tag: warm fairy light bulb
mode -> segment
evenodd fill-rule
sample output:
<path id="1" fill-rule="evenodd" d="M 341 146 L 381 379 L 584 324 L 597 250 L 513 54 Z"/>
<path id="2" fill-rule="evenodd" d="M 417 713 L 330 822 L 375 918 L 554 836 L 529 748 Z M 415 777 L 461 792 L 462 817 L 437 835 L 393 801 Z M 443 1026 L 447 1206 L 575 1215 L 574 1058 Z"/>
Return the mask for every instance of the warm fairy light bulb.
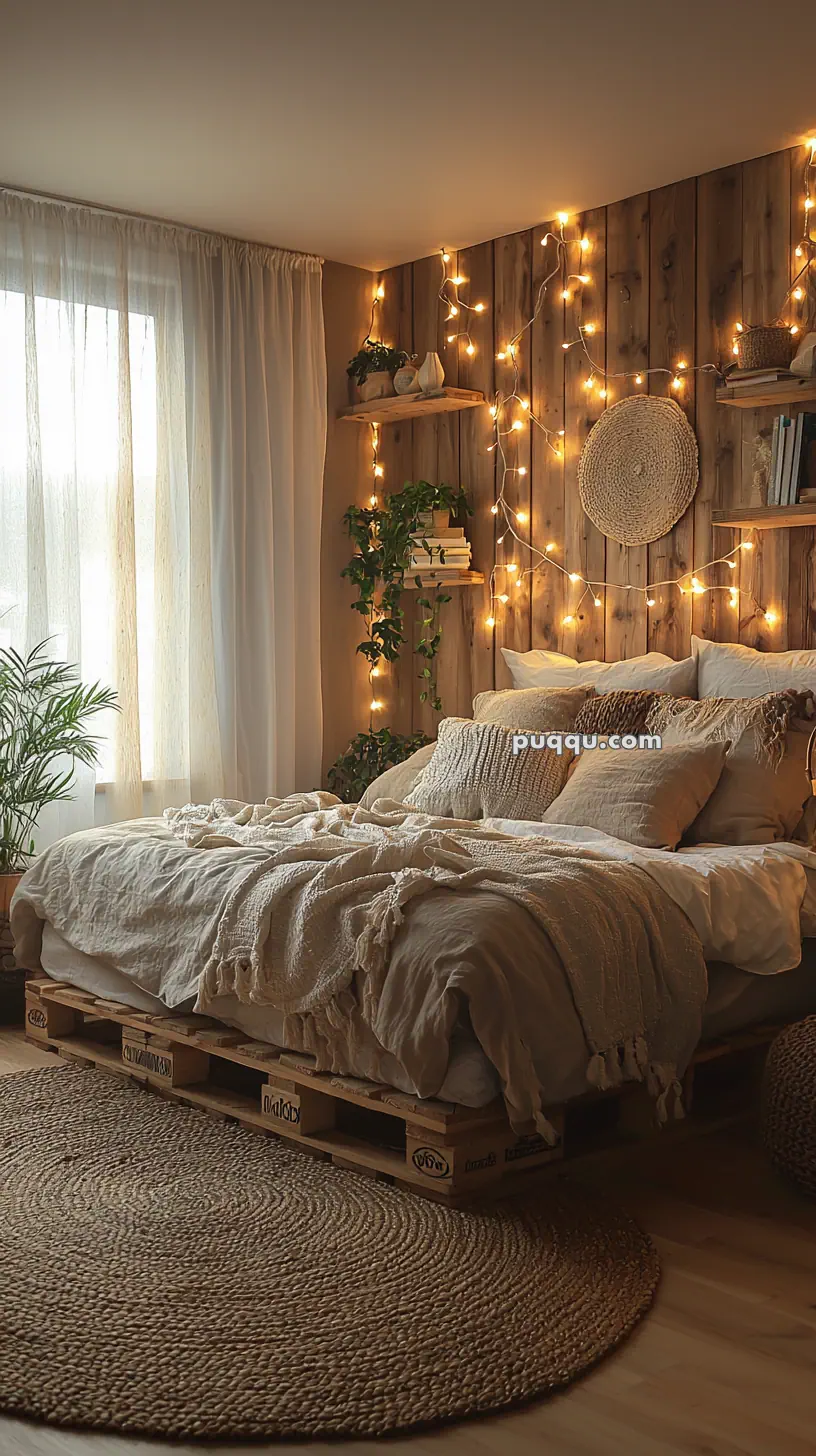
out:
<path id="1" fill-rule="evenodd" d="M 380 676 L 380 671 L 379 667 L 375 665 L 371 669 L 370 676 L 375 678 Z"/>
<path id="2" fill-rule="evenodd" d="M 799 258 L 803 256 L 803 250 L 800 244 L 796 246 L 795 253 L 795 257 Z"/>
<path id="3" fill-rule="evenodd" d="M 680 389 L 682 385 L 682 380 L 680 376 L 676 375 L 672 380 L 671 387 L 676 390 Z"/>
<path id="4" fill-rule="evenodd" d="M 448 334 L 447 337 L 447 342 L 450 343 L 454 341 L 457 335 L 453 334 Z"/>
<path id="5" fill-rule="evenodd" d="M 754 543 L 750 541 L 746 541 L 741 543 L 740 549 L 750 551 L 754 549 Z"/>
<path id="6" fill-rule="evenodd" d="M 524 427 L 523 422 L 519 419 L 517 419 L 512 422 L 511 429 L 514 431 L 521 431 Z"/>
<path id="7" fill-rule="evenodd" d="M 505 538 L 506 533 L 505 533 L 498 537 L 497 538 L 497 544 L 502 544 Z"/>
<path id="8" fill-rule="evenodd" d="M 593 380 L 591 376 L 584 381 L 584 388 L 588 390 L 592 389 L 593 385 Z"/>
<path id="9" fill-rule="evenodd" d="M 732 588 L 729 598 L 729 607 L 733 609 L 738 606 L 738 596 L 735 590 Z"/>
<path id="10" fill-rule="evenodd" d="M 796 325 L 792 325 L 789 331 L 792 335 L 796 335 L 799 331 L 799 327 Z"/>
<path id="11" fill-rule="evenodd" d="M 527 513 L 523 511 L 516 512 L 516 517 L 517 521 L 521 524 L 525 524 L 528 519 Z"/>
<path id="12" fill-rule="evenodd" d="M 581 578 L 580 574 L 574 572 L 569 573 L 569 578 L 570 582 L 575 583 L 580 582 Z"/>
<path id="13" fill-rule="evenodd" d="M 496 358 L 497 360 L 502 361 L 506 358 L 506 351 L 501 351 L 497 353 Z"/>
<path id="14" fill-rule="evenodd" d="M 578 275 L 579 281 L 583 284 L 589 284 L 591 281 L 591 275 L 584 273 Z"/>
<path id="15" fill-rule="evenodd" d="M 521 398 L 519 401 L 521 408 L 526 411 L 530 409 L 530 403 L 529 399 L 525 398 Z"/>
<path id="16" fill-rule="evenodd" d="M 509 601 L 509 596 L 505 593 L 499 595 L 497 599 L 504 605 Z"/>
<path id="17" fill-rule="evenodd" d="M 637 385 L 642 384 L 643 378 L 641 374 L 637 374 L 634 381 Z"/>
<path id="18" fill-rule="evenodd" d="M 381 282 L 376 291 L 375 295 L 376 299 L 381 300 L 385 297 L 385 291 L 384 286 Z"/>
<path id="19" fill-rule="evenodd" d="M 508 563 L 506 568 L 509 573 L 513 573 L 517 572 L 518 568 L 517 564 L 514 562 L 510 562 L 512 563 Z"/>
<path id="20" fill-rule="evenodd" d="M 813 200 L 810 196 L 806 196 L 804 202 L 804 207 L 807 212 L 812 209 L 814 204 Z"/>
<path id="21" fill-rule="evenodd" d="M 735 357 L 739 355 L 739 349 L 736 343 L 735 343 L 732 349 L 732 353 Z"/>
<path id="22" fill-rule="evenodd" d="M 522 467 L 518 467 L 517 472 L 520 476 L 527 476 L 527 468 L 523 466 Z"/>
<path id="23" fill-rule="evenodd" d="M 586 237 L 582 237 L 580 240 L 580 247 L 583 252 L 589 251 L 590 246 L 590 240 Z"/>
<path id="24" fill-rule="evenodd" d="M 563 351 L 568 351 L 571 346 L 569 342 L 563 342 L 561 346 Z"/>
<path id="25" fill-rule="evenodd" d="M 378 463 L 374 465 L 373 472 L 376 478 L 384 478 L 384 468 L 381 464 Z"/>
<path id="26" fill-rule="evenodd" d="M 736 563 L 728 559 L 726 562 L 727 567 L 732 570 L 736 570 Z"/>
<path id="27" fill-rule="evenodd" d="M 452 304 L 450 307 L 449 318 L 456 317 L 459 311 L 458 307 Z"/>
<path id="28" fill-rule="evenodd" d="M 736 322 L 735 328 L 737 333 L 742 333 L 744 330 L 744 325 L 740 322 Z"/>
<path id="29" fill-rule="evenodd" d="M 481 302 L 474 305 L 474 311 L 478 313 L 484 312 L 486 305 Z"/>
<path id="30" fill-rule="evenodd" d="M 491 629 L 495 627 L 495 617 L 490 616 L 485 619 L 485 623 L 486 627 Z"/>
<path id="31" fill-rule="evenodd" d="M 656 603 L 655 599 L 647 596 L 646 599 L 646 605 L 649 607 L 655 607 Z"/>
<path id="32" fill-rule="evenodd" d="M 804 290 L 800 287 L 798 287 L 793 290 L 792 297 L 798 301 L 804 297 Z"/>
<path id="33" fill-rule="evenodd" d="M 491 406 L 489 410 L 491 417 L 495 419 L 497 414 L 497 408 L 495 405 Z"/>
<path id="34" fill-rule="evenodd" d="M 583 326 L 583 332 L 587 334 L 591 335 L 595 333 L 595 326 L 593 323 L 589 323 Z"/>
<path id="35" fill-rule="evenodd" d="M 499 508 L 498 505 L 494 504 L 491 508 L 491 513 L 497 516 Z"/>
<path id="36" fill-rule="evenodd" d="M 450 254 L 444 250 L 442 253 L 442 258 L 443 262 L 447 263 L 450 259 Z"/>
<path id="37" fill-rule="evenodd" d="M 372 712 L 376 712 L 382 709 L 382 704 L 378 699 L 373 699 L 370 704 L 370 708 Z"/>
<path id="38" fill-rule="evenodd" d="M 563 289 L 561 292 L 561 297 L 563 301 L 569 301 L 570 297 L 569 289 Z"/>
<path id="39" fill-rule="evenodd" d="M 465 351 L 467 355 L 472 356 L 475 354 L 475 346 L 470 342 L 467 346 Z"/>
<path id="40" fill-rule="evenodd" d="M 549 554 L 556 550 L 556 543 L 552 542 L 548 542 L 545 548 L 545 553 Z"/>
<path id="41" fill-rule="evenodd" d="M 564 437 L 565 435 L 565 429 L 561 428 L 563 429 L 559 429 L 557 433 L 560 437 Z"/>
<path id="42" fill-rule="evenodd" d="M 594 597 L 593 601 L 596 607 L 601 607 L 603 603 L 599 597 Z"/>
<path id="43" fill-rule="evenodd" d="M 765 621 L 769 626 L 773 626 L 777 624 L 779 620 L 778 614 L 772 610 L 767 610 L 764 614 Z"/>
<path id="44" fill-rule="evenodd" d="M 464 284 L 466 280 L 461 276 L 457 275 L 450 280 L 454 286 L 460 286 Z"/>
<path id="45" fill-rule="evenodd" d="M 575 618 L 572 614 L 566 614 L 562 619 L 562 625 L 570 625 L 574 622 Z"/>
<path id="46" fill-rule="evenodd" d="M 607 388 L 603 387 L 598 390 L 600 399 L 606 399 L 608 394 Z"/>
<path id="47" fill-rule="evenodd" d="M 679 360 L 677 366 L 677 370 L 682 371 L 687 370 L 688 366 L 687 362 L 684 360 Z"/>
<path id="48" fill-rule="evenodd" d="M 556 215 L 557 216 L 557 220 L 562 226 L 568 223 L 569 219 L 569 214 L 563 211 L 559 211 Z"/>
<path id="49" fill-rule="evenodd" d="M 377 506 L 378 496 L 373 494 L 370 498 L 370 507 L 374 508 Z"/>

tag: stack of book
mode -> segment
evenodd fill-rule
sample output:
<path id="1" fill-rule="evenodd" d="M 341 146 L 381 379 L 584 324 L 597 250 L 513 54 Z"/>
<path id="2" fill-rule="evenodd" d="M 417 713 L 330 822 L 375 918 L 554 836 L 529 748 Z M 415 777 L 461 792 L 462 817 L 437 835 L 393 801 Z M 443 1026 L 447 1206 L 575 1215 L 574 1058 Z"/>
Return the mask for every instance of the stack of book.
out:
<path id="1" fill-rule="evenodd" d="M 806 412 L 793 419 L 785 415 L 778 416 L 774 423 L 772 435 L 772 457 L 768 484 L 767 505 L 772 506 L 787 506 L 796 503 L 816 500 L 816 414 Z"/>
<path id="2" fill-rule="evenodd" d="M 726 381 L 729 388 L 733 388 L 735 392 L 748 391 L 753 387 L 778 383 L 793 380 L 797 377 L 788 369 L 761 368 L 759 369 L 736 369 L 728 373 Z"/>
<path id="3" fill-rule="evenodd" d="M 433 572 L 435 578 L 442 580 L 457 577 L 470 568 L 471 548 L 462 527 L 434 528 L 431 520 L 427 525 L 412 534 L 409 563 L 409 572 Z"/>

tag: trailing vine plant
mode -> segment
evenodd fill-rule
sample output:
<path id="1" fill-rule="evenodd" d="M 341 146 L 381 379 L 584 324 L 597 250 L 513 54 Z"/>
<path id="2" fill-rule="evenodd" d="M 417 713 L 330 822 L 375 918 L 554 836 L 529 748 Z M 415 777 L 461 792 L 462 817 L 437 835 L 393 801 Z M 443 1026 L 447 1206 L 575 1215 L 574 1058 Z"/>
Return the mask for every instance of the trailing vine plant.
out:
<path id="1" fill-rule="evenodd" d="M 402 600 L 413 535 L 422 528 L 422 517 L 433 510 L 447 510 L 454 516 L 471 513 L 463 488 L 421 481 L 404 483 L 403 490 L 386 495 L 383 504 L 366 507 L 353 505 L 345 512 L 344 523 L 356 550 L 342 573 L 357 590 L 352 607 L 363 619 L 366 634 L 355 650 L 366 658 L 373 703 L 381 662 L 396 663 L 407 640 Z M 374 708 L 370 707 L 368 732 L 359 734 L 329 771 L 328 780 L 333 791 L 358 793 L 388 767 L 405 759 L 428 739 L 422 734 L 399 735 L 386 728 L 374 732 Z M 442 583 L 416 598 L 422 612 L 419 640 L 412 646 L 423 663 L 418 675 L 423 683 L 419 698 L 437 712 L 443 711 L 438 691 L 436 662 L 441 641 L 440 610 L 450 597 Z M 423 537 L 423 545 L 444 564 L 444 549 L 433 552 Z M 415 576 L 415 585 L 422 591 L 422 575 Z"/>

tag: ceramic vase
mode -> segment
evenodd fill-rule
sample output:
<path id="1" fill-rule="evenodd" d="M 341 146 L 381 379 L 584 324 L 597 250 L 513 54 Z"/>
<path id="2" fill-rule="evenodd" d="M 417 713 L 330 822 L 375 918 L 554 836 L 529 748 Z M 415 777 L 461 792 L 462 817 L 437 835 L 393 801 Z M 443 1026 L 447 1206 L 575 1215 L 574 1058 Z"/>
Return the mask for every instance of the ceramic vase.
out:
<path id="1" fill-rule="evenodd" d="M 418 381 L 418 370 L 415 365 L 407 363 L 395 372 L 393 383 L 397 395 L 406 395 L 420 391 L 420 385 Z"/>
<path id="2" fill-rule="evenodd" d="M 445 374 L 440 358 L 436 352 L 428 352 L 418 372 L 418 379 L 421 390 L 424 394 L 438 394 L 443 386 Z"/>
<path id="3" fill-rule="evenodd" d="M 395 392 L 392 377 L 388 371 L 378 371 L 369 373 L 359 387 L 360 401 L 367 402 L 393 396 Z"/>

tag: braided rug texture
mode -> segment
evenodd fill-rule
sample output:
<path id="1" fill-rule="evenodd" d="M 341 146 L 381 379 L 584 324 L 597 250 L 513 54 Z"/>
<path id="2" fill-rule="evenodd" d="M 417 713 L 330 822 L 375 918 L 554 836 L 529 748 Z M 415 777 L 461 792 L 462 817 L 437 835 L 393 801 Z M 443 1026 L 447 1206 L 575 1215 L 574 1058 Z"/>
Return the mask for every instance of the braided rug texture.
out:
<path id="1" fill-rule="evenodd" d="M 656 1251 L 626 1214 L 555 1179 L 523 1202 L 475 1212 L 456 1212 L 309 1157 L 276 1138 L 264 1139 L 90 1069 L 49 1068 L 0 1079 L 0 1410 L 60 1425 L 198 1439 L 378 1434 L 500 1408 L 566 1385 L 616 1345 L 648 1309 L 659 1277 Z"/>
<path id="2" fill-rule="evenodd" d="M 578 479 L 582 507 L 592 522 L 607 536 L 627 546 L 653 542 L 666 534 L 684 513 L 692 500 L 698 483 L 698 452 L 695 434 L 680 406 L 672 399 L 638 394 L 622 400 L 604 411 L 591 430 L 579 460 Z"/>

